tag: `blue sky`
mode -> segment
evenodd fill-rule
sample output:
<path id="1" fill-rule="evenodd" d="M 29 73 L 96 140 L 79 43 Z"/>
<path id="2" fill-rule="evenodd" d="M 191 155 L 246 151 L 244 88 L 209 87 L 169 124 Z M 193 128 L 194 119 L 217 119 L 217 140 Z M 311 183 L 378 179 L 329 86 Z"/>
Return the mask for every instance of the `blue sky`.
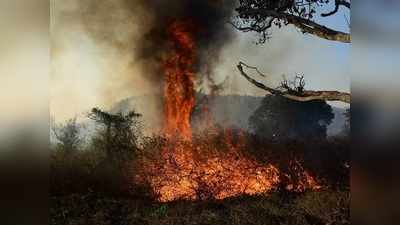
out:
<path id="1" fill-rule="evenodd" d="M 268 78 L 260 81 L 273 86 L 279 84 L 283 75 L 289 77 L 298 74 L 304 74 L 307 82 L 306 88 L 316 90 L 331 90 L 350 91 L 350 56 L 351 44 L 325 40 L 315 36 L 302 34 L 295 27 L 290 25 L 281 29 L 274 28 L 272 31 L 271 39 L 264 44 L 255 46 L 254 41 L 258 40 L 255 33 L 244 33 L 237 31 L 238 39 L 224 49 L 222 56 L 223 59 L 217 69 L 220 76 L 239 76 L 235 66 L 239 61 L 243 61 L 251 65 L 256 66 L 261 70 L 268 74 Z M 334 16 L 326 18 L 317 18 L 317 21 L 325 25 L 334 29 L 349 32 L 349 27 L 344 15 L 349 19 L 349 10 L 345 8 Z M 266 94 L 258 90 L 242 78 L 233 78 L 237 83 L 232 91 L 240 94 L 259 95 Z"/>

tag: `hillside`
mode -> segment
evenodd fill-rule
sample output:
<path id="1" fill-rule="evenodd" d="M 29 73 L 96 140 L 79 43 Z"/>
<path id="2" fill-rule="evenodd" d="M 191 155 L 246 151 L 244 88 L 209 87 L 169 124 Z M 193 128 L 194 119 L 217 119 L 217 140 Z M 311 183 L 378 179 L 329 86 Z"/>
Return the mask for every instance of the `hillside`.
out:
<path id="1" fill-rule="evenodd" d="M 208 101 L 210 111 L 215 122 L 227 127 L 236 127 L 248 130 L 248 119 L 259 106 L 263 98 L 264 97 L 233 95 L 225 95 L 223 96 L 216 96 Z M 113 112 L 126 112 L 132 109 L 136 109 L 139 113 L 143 114 L 143 122 L 146 131 L 151 132 L 156 131 L 161 127 L 162 119 L 160 113 L 162 109 L 162 105 L 158 96 L 154 95 L 146 95 L 144 96 L 132 97 L 122 100 L 114 105 L 111 110 Z M 332 106 L 333 113 L 336 115 L 332 122 L 328 127 L 328 135 L 332 136 L 340 133 L 344 125 L 345 117 L 343 114 L 345 112 L 345 108 L 341 108 Z M 197 95 L 199 100 L 205 96 Z"/>

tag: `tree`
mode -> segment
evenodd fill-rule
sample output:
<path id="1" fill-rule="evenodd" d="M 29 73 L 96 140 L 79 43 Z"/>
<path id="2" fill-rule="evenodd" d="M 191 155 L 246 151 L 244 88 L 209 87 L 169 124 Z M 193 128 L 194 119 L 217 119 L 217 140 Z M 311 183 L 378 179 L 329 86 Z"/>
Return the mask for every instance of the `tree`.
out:
<path id="1" fill-rule="evenodd" d="M 343 113 L 346 119 L 345 118 L 345 122 L 343 128 L 342 134 L 347 137 L 350 136 L 351 130 L 351 112 L 349 107 L 344 113 Z"/>
<path id="2" fill-rule="evenodd" d="M 55 138 L 59 147 L 68 154 L 70 154 L 78 149 L 79 145 L 81 144 L 82 140 L 80 136 L 80 132 L 81 126 L 77 123 L 76 118 L 66 120 L 65 124 L 57 124 L 53 121 L 51 128 Z"/>
<path id="3" fill-rule="evenodd" d="M 107 159 L 112 162 L 119 162 L 124 161 L 131 158 L 133 154 L 139 149 L 138 144 L 138 140 L 140 135 L 141 127 L 140 121 L 138 119 L 142 115 L 137 113 L 133 110 L 126 114 L 125 115 L 121 113 L 113 114 L 103 111 L 97 108 L 93 108 L 91 112 L 88 117 L 97 123 L 103 126 L 101 132 L 99 133 L 101 137 L 97 140 L 101 147 L 105 151 Z"/>
<path id="4" fill-rule="evenodd" d="M 327 127 L 332 121 L 334 117 L 331 106 L 324 101 L 320 100 L 301 102 L 289 99 L 282 96 L 267 95 L 263 100 L 260 106 L 249 119 L 249 124 L 252 131 L 258 136 L 279 140 L 284 140 L 293 139 L 300 140 L 321 139 L 326 138 Z"/>
<path id="5" fill-rule="evenodd" d="M 265 77 L 266 75 L 263 74 L 255 67 L 250 66 L 240 61 L 237 67 L 242 76 L 255 86 L 268 92 L 271 94 L 276 95 L 282 96 L 289 99 L 301 102 L 314 101 L 314 100 L 333 101 L 340 101 L 346 103 L 350 103 L 351 97 L 349 93 L 342 92 L 336 91 L 319 91 L 305 90 L 305 85 L 303 77 L 296 77 L 294 81 L 292 81 L 290 86 L 287 80 L 284 80 L 279 87 L 275 88 L 267 86 L 264 84 L 259 82 L 252 78 L 245 72 L 243 67 L 255 70 L 261 76 Z"/>
<path id="6" fill-rule="evenodd" d="M 271 94 L 266 96 L 261 105 L 249 119 L 249 124 L 252 130 L 257 134 L 261 136 L 282 140 L 289 139 L 301 139 L 326 138 L 327 125 L 331 123 L 334 116 L 332 109 L 326 102 L 328 100 L 340 100 L 346 102 L 350 102 L 350 94 L 333 91 L 309 91 L 305 90 L 305 81 L 303 75 L 296 75 L 292 81 L 288 81 L 285 77 L 278 87 L 274 88 L 269 87 L 249 77 L 243 70 L 243 66 L 255 70 L 261 76 L 266 77 L 256 67 L 252 67 L 240 62 L 238 68 L 241 73 L 245 78 L 256 86 L 267 91 Z"/>
<path id="7" fill-rule="evenodd" d="M 311 34 L 324 39 L 346 43 L 351 43 L 351 37 L 349 33 L 338 31 L 318 23 L 314 19 L 319 11 L 324 11 L 318 14 L 322 17 L 326 17 L 331 16 L 339 12 L 340 9 L 345 8 L 350 9 L 350 0 L 239 0 L 239 5 L 235 10 L 237 13 L 236 18 L 231 24 L 237 29 L 244 32 L 256 32 L 261 35 L 260 42 L 263 43 L 269 38 L 269 30 L 274 25 L 280 28 L 289 24 L 293 25 L 303 33 Z M 327 8 L 334 2 L 334 8 L 329 10 Z"/>

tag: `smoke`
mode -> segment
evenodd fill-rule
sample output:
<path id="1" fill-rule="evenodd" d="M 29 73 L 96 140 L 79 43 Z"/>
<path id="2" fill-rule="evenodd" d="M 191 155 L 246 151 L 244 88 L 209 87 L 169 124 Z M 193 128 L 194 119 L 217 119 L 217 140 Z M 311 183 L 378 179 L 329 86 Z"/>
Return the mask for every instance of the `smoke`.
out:
<path id="1" fill-rule="evenodd" d="M 196 45 L 196 62 L 194 70 L 198 73 L 198 80 L 205 78 L 210 79 L 213 72 L 214 66 L 218 63 L 221 50 L 226 44 L 229 44 L 233 37 L 233 30 L 228 28 L 227 23 L 230 19 L 233 8 L 233 1 L 215 0 L 175 0 L 171 1 L 153 0 L 118 0 L 111 3 L 102 1 L 89 1 L 86 10 L 83 14 L 86 27 L 90 35 L 100 41 L 113 46 L 121 51 L 130 51 L 132 56 L 132 63 L 140 65 L 141 71 L 145 78 L 156 83 L 160 83 L 163 73 L 160 69 L 162 57 L 169 51 L 166 31 L 168 26 L 174 21 L 190 22 L 193 26 L 193 35 Z"/>
<path id="2" fill-rule="evenodd" d="M 102 0 L 53 0 L 51 9 L 51 47 L 52 59 L 51 96 L 50 109 L 56 120 L 68 119 L 79 113 L 87 111 L 94 106 L 110 109 L 116 103 L 133 96 L 137 96 L 161 94 L 163 74 L 160 70 L 161 60 L 169 50 L 165 35 L 168 24 L 174 19 L 189 21 L 196 25 L 197 31 L 193 33 L 197 47 L 197 60 L 195 67 L 198 88 L 207 92 L 214 85 L 218 84 L 222 89 L 222 94 L 259 95 L 264 96 L 265 92 L 256 88 L 239 74 L 235 65 L 241 60 L 256 67 L 269 76 L 265 78 L 257 77 L 258 81 L 274 86 L 278 85 L 282 74 L 290 76 L 300 72 L 305 74 L 308 89 L 348 90 L 349 83 L 346 63 L 348 60 L 346 47 L 314 37 L 300 34 L 292 27 L 272 30 L 272 39 L 264 45 L 256 45 L 257 37 L 254 33 L 241 33 L 227 23 L 232 15 L 235 1 L 211 0 L 117 0 L 110 1 Z M 160 109 L 160 102 L 151 101 L 144 107 L 137 108 L 142 114 L 158 117 L 159 113 L 149 109 Z"/>
<path id="3" fill-rule="evenodd" d="M 160 68 L 162 57 L 169 53 L 166 34 L 167 26 L 174 20 L 178 20 L 192 23 L 195 28 L 193 35 L 196 43 L 196 59 L 194 71 L 197 76 L 198 86 L 202 86 L 204 79 L 213 84 L 212 77 L 215 67 L 220 60 L 220 50 L 234 39 L 234 31 L 228 24 L 234 6 L 233 1 L 215 0 L 175 0 L 171 1 L 155 0 L 88 0 L 82 1 L 73 0 L 69 1 L 54 1 L 52 8 L 52 72 L 57 75 L 52 77 L 52 113 L 63 119 L 73 116 L 71 112 L 84 111 L 95 105 L 108 108 L 120 100 L 133 96 L 160 94 L 163 77 L 163 73 Z M 75 102 L 73 106 L 65 106 L 64 101 Z M 57 100 L 57 96 L 62 96 L 62 101 Z"/>

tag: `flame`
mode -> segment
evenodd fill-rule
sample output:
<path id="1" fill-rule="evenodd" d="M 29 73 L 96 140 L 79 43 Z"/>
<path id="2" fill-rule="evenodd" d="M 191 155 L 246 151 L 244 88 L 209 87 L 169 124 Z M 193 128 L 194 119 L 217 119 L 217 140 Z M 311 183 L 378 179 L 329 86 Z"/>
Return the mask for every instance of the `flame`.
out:
<path id="1" fill-rule="evenodd" d="M 149 184 L 158 200 L 164 202 L 180 199 L 194 200 L 213 199 L 222 199 L 243 194 L 251 195 L 269 192 L 276 189 L 282 177 L 291 180 L 292 176 L 284 174 L 275 166 L 271 164 L 262 164 L 245 153 L 246 145 L 246 139 L 244 133 L 240 131 L 236 133 L 231 130 L 219 130 L 208 123 L 208 136 L 193 137 L 190 120 L 195 103 L 195 92 L 194 87 L 195 75 L 193 67 L 196 62 L 196 46 L 194 36 L 195 29 L 193 23 L 187 22 L 174 21 L 167 29 L 167 34 L 171 48 L 167 58 L 163 61 L 164 77 L 164 133 L 167 138 L 159 153 L 154 155 L 151 159 L 144 160 L 142 166 L 146 172 L 138 179 Z M 317 187 L 317 182 L 303 169 L 298 161 L 294 161 L 290 166 L 294 168 L 298 182 L 286 186 L 287 190 L 302 191 L 309 187 Z M 210 114 L 208 109 L 203 109 L 208 119 Z"/>
<path id="2" fill-rule="evenodd" d="M 159 201 L 165 202 L 180 199 L 193 200 L 216 199 L 222 199 L 243 194 L 254 194 L 267 192 L 274 189 L 279 182 L 279 172 L 277 168 L 271 165 L 262 165 L 250 157 L 244 154 L 241 150 L 243 146 L 243 137 L 239 134 L 237 138 L 233 137 L 232 131 L 228 130 L 224 133 L 223 146 L 217 147 L 213 138 L 202 138 L 190 141 L 180 141 L 172 143 L 168 140 L 168 146 L 162 149 L 162 154 L 159 158 L 146 165 L 146 176 Z"/>
<path id="3" fill-rule="evenodd" d="M 183 22 L 175 21 L 167 28 L 167 33 L 170 43 L 173 48 L 168 57 L 164 62 L 164 114 L 165 118 L 164 133 L 169 136 L 177 134 L 186 139 L 190 139 L 192 135 L 190 124 L 190 117 L 195 103 L 194 88 L 194 82 L 195 76 L 193 70 L 193 65 L 195 61 L 195 49 L 196 47 L 191 32 L 193 25 L 189 22 Z"/>

